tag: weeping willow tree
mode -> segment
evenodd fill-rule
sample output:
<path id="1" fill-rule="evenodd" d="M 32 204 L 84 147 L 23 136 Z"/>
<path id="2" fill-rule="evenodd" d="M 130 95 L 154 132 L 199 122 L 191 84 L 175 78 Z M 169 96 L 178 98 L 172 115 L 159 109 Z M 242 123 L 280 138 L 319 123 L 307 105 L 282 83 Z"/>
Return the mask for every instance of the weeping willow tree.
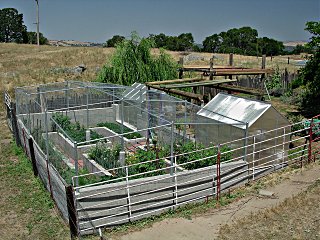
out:
<path id="1" fill-rule="evenodd" d="M 111 83 L 125 85 L 131 85 L 135 82 L 139 82 L 142 83 L 150 81 L 156 81 L 172 79 L 177 79 L 177 72 L 178 64 L 167 54 L 162 49 L 158 56 L 151 55 L 151 48 L 154 46 L 152 40 L 144 38 L 140 39 L 136 34 L 132 34 L 131 40 L 125 40 L 117 45 L 116 50 L 109 63 L 104 66 L 98 76 L 98 81 Z"/>

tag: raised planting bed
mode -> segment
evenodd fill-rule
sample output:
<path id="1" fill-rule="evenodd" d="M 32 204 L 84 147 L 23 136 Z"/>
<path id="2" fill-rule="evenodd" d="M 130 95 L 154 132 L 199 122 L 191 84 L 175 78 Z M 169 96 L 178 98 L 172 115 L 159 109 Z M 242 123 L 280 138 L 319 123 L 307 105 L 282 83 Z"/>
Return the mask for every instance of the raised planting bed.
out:
<path id="1" fill-rule="evenodd" d="M 64 115 L 60 113 L 55 113 L 51 116 L 55 121 L 65 132 L 71 139 L 77 142 L 82 142 L 86 141 L 86 130 L 84 126 L 81 126 L 79 122 L 73 123 L 71 121 L 70 117 Z M 92 140 L 102 138 L 105 136 L 99 134 L 95 131 L 94 130 L 90 130 L 90 139 Z M 57 128 L 55 124 L 53 124 L 52 128 L 54 132 L 55 130 L 56 132 Z"/>
<path id="2" fill-rule="evenodd" d="M 217 161 L 218 148 L 216 147 L 208 148 L 201 144 L 197 144 L 191 141 L 186 142 L 174 144 L 174 152 L 177 157 L 177 164 L 181 166 L 179 166 L 188 170 L 196 169 L 210 166 L 215 165 Z M 227 153 L 225 154 L 221 154 L 221 158 L 220 161 L 223 162 L 232 159 L 232 153 Z M 220 152 L 223 153 L 231 150 L 228 146 L 223 146 L 220 148 Z M 203 159 L 204 160 L 196 161 L 199 159 Z M 190 154 L 183 154 L 188 153 Z"/>
<path id="3" fill-rule="evenodd" d="M 129 175 L 141 174 L 142 175 L 130 177 L 130 179 L 143 178 L 147 177 L 160 175 L 168 173 L 167 169 L 163 169 L 169 165 L 168 164 L 164 157 L 169 155 L 168 148 L 162 148 L 157 150 L 151 149 L 147 151 L 141 149 L 137 149 L 135 153 L 131 154 L 126 154 L 125 159 L 125 165 L 128 166 L 128 171 Z M 99 166 L 103 167 L 105 170 L 122 167 L 119 160 L 120 146 L 116 145 L 111 148 L 111 147 L 103 143 L 98 143 L 88 151 L 87 157 L 87 161 L 92 163 L 96 162 L 98 165 L 95 165 L 97 170 Z M 116 178 L 125 177 L 125 172 L 123 167 L 122 169 L 114 171 L 108 171 Z M 156 161 L 148 162 L 159 158 L 163 158 Z M 161 169 L 163 170 L 155 171 L 157 169 Z M 148 172 L 153 171 L 155 172 Z"/>
<path id="4" fill-rule="evenodd" d="M 100 123 L 96 125 L 99 127 L 105 127 L 118 134 L 120 134 L 122 133 L 121 124 L 117 123 L 107 122 L 103 122 L 105 123 Z M 135 131 L 125 126 L 123 126 L 123 131 L 124 135 L 126 133 L 130 133 L 129 134 L 126 134 L 125 136 L 125 138 L 130 139 L 144 138 L 143 137 L 140 133 L 132 131 Z M 132 132 L 134 133 L 131 133 L 128 132 Z"/>

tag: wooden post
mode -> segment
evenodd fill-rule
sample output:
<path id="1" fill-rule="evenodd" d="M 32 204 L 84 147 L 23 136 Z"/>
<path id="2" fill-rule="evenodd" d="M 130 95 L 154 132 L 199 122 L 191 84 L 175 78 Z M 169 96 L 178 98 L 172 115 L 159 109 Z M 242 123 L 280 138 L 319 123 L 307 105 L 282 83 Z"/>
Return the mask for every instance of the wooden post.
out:
<path id="1" fill-rule="evenodd" d="M 262 55 L 262 62 L 261 69 L 265 69 L 266 67 L 266 55 Z"/>
<path id="2" fill-rule="evenodd" d="M 210 60 L 210 75 L 209 79 L 212 80 L 213 80 L 213 56 Z"/>
<path id="3" fill-rule="evenodd" d="M 234 64 L 233 53 L 230 53 L 229 56 L 229 66 L 231 66 L 231 68 Z M 232 79 L 232 75 L 230 73 L 229 78 L 230 79 Z"/>
<path id="4" fill-rule="evenodd" d="M 68 209 L 69 223 L 71 238 L 72 239 L 76 239 L 78 235 L 78 228 L 77 219 L 75 202 L 74 201 L 73 188 L 70 184 L 69 186 L 66 186 L 65 190 L 66 190 L 67 208 Z"/>
<path id="5" fill-rule="evenodd" d="M 287 90 L 289 83 L 288 85 L 289 79 L 289 74 L 287 68 L 285 68 L 285 72 L 284 79 L 285 83 L 284 86 L 285 90 Z"/>
<path id="6" fill-rule="evenodd" d="M 287 64 L 290 64 L 290 57 L 288 57 Z"/>
<path id="7" fill-rule="evenodd" d="M 266 55 L 264 55 L 266 54 L 262 55 L 262 63 L 261 68 L 264 69 L 266 68 Z M 261 74 L 261 82 L 263 82 L 265 77 L 265 74 Z"/>
<path id="8" fill-rule="evenodd" d="M 28 139 L 30 153 L 30 157 L 32 162 L 33 172 L 34 172 L 34 176 L 38 176 L 38 171 L 36 163 L 36 161 L 34 152 L 33 139 L 31 138 Z"/>
<path id="9" fill-rule="evenodd" d="M 229 66 L 233 66 L 234 64 L 234 62 L 233 53 L 230 53 L 229 56 Z"/>
<path id="10" fill-rule="evenodd" d="M 182 57 L 180 57 L 179 62 L 178 62 L 181 67 L 179 70 L 179 79 L 182 79 L 183 77 L 183 70 L 182 70 L 184 62 L 184 58 Z"/>

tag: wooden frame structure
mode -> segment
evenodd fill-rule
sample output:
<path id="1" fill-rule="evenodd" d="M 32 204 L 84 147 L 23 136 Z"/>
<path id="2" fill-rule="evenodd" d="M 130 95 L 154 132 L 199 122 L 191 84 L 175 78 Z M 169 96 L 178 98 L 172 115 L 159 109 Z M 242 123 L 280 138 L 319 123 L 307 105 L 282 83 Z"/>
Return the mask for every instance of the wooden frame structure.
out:
<path id="1" fill-rule="evenodd" d="M 253 68 L 233 67 L 233 54 L 229 54 L 229 66 L 213 66 L 213 58 L 210 59 L 210 66 L 183 66 L 179 70 L 179 79 L 162 81 L 148 82 L 145 84 L 149 89 L 152 88 L 175 94 L 201 102 L 206 102 L 211 100 L 211 94 L 207 95 L 203 93 L 199 94 L 196 88 L 203 87 L 209 87 L 215 90 L 217 89 L 226 91 L 229 93 L 236 92 L 254 95 L 259 99 L 263 99 L 264 91 L 258 89 L 243 87 L 232 85 L 232 83 L 238 80 L 233 80 L 233 76 L 244 75 L 259 75 L 261 79 L 264 79 L 266 75 L 275 72 L 271 69 L 265 69 L 266 61 L 266 56 L 263 54 L 261 69 Z M 189 78 L 183 79 L 184 72 L 198 72 L 202 73 L 201 78 Z M 191 92 L 187 92 L 179 89 L 188 88 L 191 87 L 193 91 Z M 216 76 L 225 76 L 227 79 L 212 79 Z M 178 62 L 183 65 L 183 58 Z"/>

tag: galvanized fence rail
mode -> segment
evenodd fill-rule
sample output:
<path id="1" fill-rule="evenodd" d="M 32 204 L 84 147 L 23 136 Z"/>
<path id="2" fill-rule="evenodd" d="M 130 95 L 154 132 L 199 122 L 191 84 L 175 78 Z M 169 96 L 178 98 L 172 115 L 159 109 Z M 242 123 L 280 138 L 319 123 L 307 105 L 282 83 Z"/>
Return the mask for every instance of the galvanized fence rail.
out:
<path id="1" fill-rule="evenodd" d="M 75 179 L 102 174 L 99 172 L 91 173 L 74 177 L 74 190 L 78 220 L 78 235 L 97 233 L 100 228 L 111 227 L 159 214 L 179 207 L 188 203 L 206 201 L 210 197 L 219 199 L 221 193 L 229 189 L 258 179 L 271 173 L 285 168 L 292 165 L 302 166 L 308 163 L 311 154 L 315 158 L 318 153 L 309 140 L 309 128 L 299 128 L 295 131 L 287 131 L 303 124 L 301 123 L 291 125 L 246 137 L 247 145 L 221 152 L 221 147 L 234 145 L 235 141 L 243 141 L 243 139 L 231 141 L 211 148 L 218 148 L 217 154 L 180 164 L 176 163 L 180 156 L 189 156 L 201 150 L 168 156 L 174 159 L 172 164 L 162 168 L 133 175 L 129 174 L 130 168 L 147 162 L 110 169 L 109 172 L 124 172 L 125 175 L 114 180 L 108 180 L 81 186 L 75 185 Z M 204 161 L 210 158 L 218 159 L 215 165 L 193 170 L 180 170 L 189 164 Z M 167 172 L 167 174 L 144 178 L 135 179 L 140 175 L 156 172 Z M 226 161 L 220 162 L 223 158 L 230 154 L 234 156 Z M 277 136 L 269 135 L 273 132 L 277 132 Z M 162 159 L 156 159 L 149 162 L 155 162 Z"/>

